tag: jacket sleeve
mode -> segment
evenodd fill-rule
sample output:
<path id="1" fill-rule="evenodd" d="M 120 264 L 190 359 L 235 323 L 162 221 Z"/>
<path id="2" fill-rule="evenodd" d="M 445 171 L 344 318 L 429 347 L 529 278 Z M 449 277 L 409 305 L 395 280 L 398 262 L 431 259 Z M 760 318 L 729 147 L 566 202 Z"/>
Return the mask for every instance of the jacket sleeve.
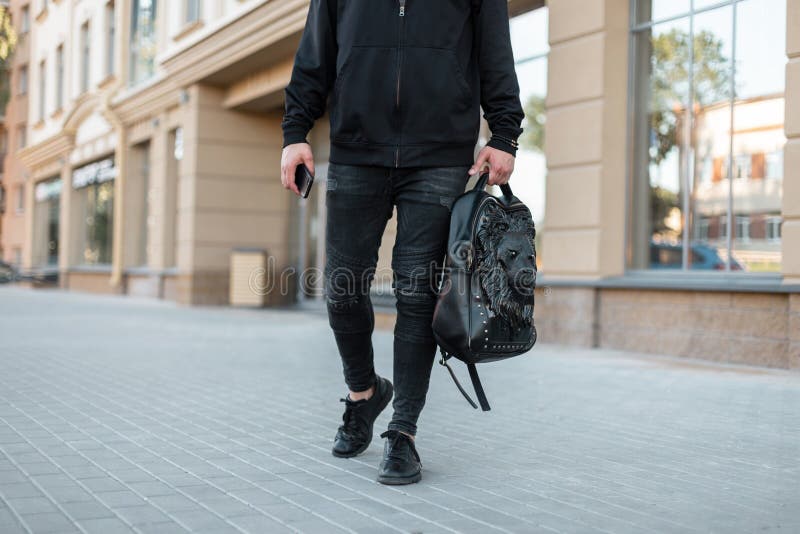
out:
<path id="1" fill-rule="evenodd" d="M 507 0 L 482 0 L 477 16 L 478 60 L 480 75 L 481 104 L 492 135 L 487 145 L 516 155 L 517 140 L 523 131 L 521 124 L 525 116 L 520 100 L 520 93 L 511 44 Z"/>
<path id="2" fill-rule="evenodd" d="M 335 80 L 337 52 L 336 27 L 337 0 L 311 0 L 304 29 L 295 58 L 290 81 L 285 90 L 285 112 L 281 125 L 283 133 L 283 146 L 294 143 L 307 142 L 306 137 L 316 121 L 325 111 L 328 94 Z"/>

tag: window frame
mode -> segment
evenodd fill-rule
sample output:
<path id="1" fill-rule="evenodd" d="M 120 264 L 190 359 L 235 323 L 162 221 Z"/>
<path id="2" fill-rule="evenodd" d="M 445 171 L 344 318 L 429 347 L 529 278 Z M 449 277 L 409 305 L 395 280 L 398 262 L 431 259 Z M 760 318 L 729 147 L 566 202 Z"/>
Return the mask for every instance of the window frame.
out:
<path id="1" fill-rule="evenodd" d="M 39 63 L 38 98 L 38 121 L 44 121 L 46 117 L 47 95 L 47 62 L 44 57 Z"/>
<path id="2" fill-rule="evenodd" d="M 186 26 L 194 24 L 198 22 L 202 19 L 202 0 L 185 0 L 182 2 L 183 6 L 183 24 Z"/>
<path id="3" fill-rule="evenodd" d="M 21 7 L 20 22 L 20 35 L 27 35 L 30 31 L 31 26 L 30 21 L 30 4 L 27 4 Z"/>
<path id="4" fill-rule="evenodd" d="M 783 220 L 782 216 L 767 216 L 765 220 L 765 237 L 768 242 L 779 243 L 782 237 L 782 224 Z"/>
<path id="5" fill-rule="evenodd" d="M 15 213 L 19 215 L 25 213 L 25 185 L 20 185 L 16 187 L 15 204 Z"/>
<path id="6" fill-rule="evenodd" d="M 20 66 L 18 70 L 17 77 L 17 95 L 22 96 L 27 95 L 29 90 L 29 67 L 27 63 Z"/>
<path id="7" fill-rule="evenodd" d="M 693 32 L 693 18 L 699 14 L 730 6 L 732 13 L 732 43 L 730 71 L 731 77 L 731 93 L 728 99 L 732 124 L 734 107 L 736 101 L 737 59 L 736 43 L 738 32 L 737 22 L 738 5 L 749 0 L 723 0 L 698 8 L 694 8 L 694 0 L 690 0 L 690 5 L 687 11 L 661 18 L 638 23 L 638 13 L 641 0 L 629 0 L 627 112 L 626 153 L 626 205 L 623 262 L 625 275 L 660 281 L 664 279 L 663 273 L 656 269 L 631 267 L 633 252 L 633 226 L 637 224 L 634 208 L 636 181 L 644 178 L 636 175 L 637 127 L 636 116 L 640 73 L 636 71 L 640 61 L 639 34 L 661 24 L 686 19 L 691 19 L 690 27 Z M 684 252 L 683 267 L 669 275 L 684 279 L 718 280 L 720 284 L 727 284 L 726 279 L 735 278 L 782 280 L 782 272 L 753 272 L 733 270 L 732 265 L 735 246 L 733 233 L 728 230 L 735 227 L 734 200 L 735 162 L 733 150 L 733 134 L 731 131 L 729 151 L 724 163 L 723 174 L 729 184 L 726 214 L 719 218 L 720 227 L 725 229 L 726 248 L 728 252 L 724 270 L 709 272 L 691 269 L 689 258 L 691 251 L 691 238 L 694 233 L 690 227 L 690 216 L 687 210 L 688 193 L 681 200 L 683 227 L 681 242 Z M 699 175 L 694 177 L 696 186 L 704 184 Z M 781 179 L 782 177 L 768 177 L 765 169 L 765 179 Z M 694 120 L 694 114 L 689 106 L 690 119 Z M 786 157 L 781 150 L 781 161 Z M 784 96 L 787 91 L 784 84 Z M 649 251 L 643 255 L 649 257 Z M 693 98 L 691 91 L 688 98 Z"/>
<path id="8" fill-rule="evenodd" d="M 90 20 L 87 19 L 81 24 L 79 34 L 80 35 L 79 42 L 80 47 L 79 51 L 80 57 L 80 94 L 88 93 L 91 83 L 90 77 L 91 73 L 91 49 L 90 45 L 91 35 L 91 29 Z"/>
<path id="9" fill-rule="evenodd" d="M 117 33 L 116 18 L 116 4 L 115 0 L 108 0 L 105 5 L 104 11 L 106 28 L 106 32 L 105 36 L 106 40 L 105 69 L 107 78 L 113 76 L 116 72 L 116 37 Z"/>
<path id="10" fill-rule="evenodd" d="M 156 68 L 154 57 L 148 59 L 147 72 L 140 72 L 140 62 L 144 56 L 142 54 L 142 39 L 143 35 L 140 16 L 141 6 L 141 0 L 133 0 L 128 4 L 130 16 L 128 27 L 128 39 L 127 46 L 128 64 L 126 86 L 135 87 L 148 81 L 156 75 Z M 158 42 L 158 33 L 157 28 L 159 13 L 159 0 L 151 0 L 150 26 L 148 36 Z"/>
<path id="11" fill-rule="evenodd" d="M 56 48 L 55 59 L 55 80 L 56 84 L 55 91 L 55 111 L 63 109 L 64 103 L 65 66 L 64 59 L 64 44 L 60 43 Z"/>

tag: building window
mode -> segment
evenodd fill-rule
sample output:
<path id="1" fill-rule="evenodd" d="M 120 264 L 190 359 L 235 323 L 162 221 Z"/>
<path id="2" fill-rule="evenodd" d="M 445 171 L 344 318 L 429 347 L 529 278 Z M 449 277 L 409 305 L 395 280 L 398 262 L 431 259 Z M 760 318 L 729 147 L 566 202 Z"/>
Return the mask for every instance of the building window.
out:
<path id="1" fill-rule="evenodd" d="M 17 132 L 17 149 L 24 149 L 27 145 L 27 129 L 25 125 L 23 125 L 18 127 Z"/>
<path id="2" fill-rule="evenodd" d="M 59 250 L 60 200 L 62 181 L 58 176 L 35 184 L 34 190 L 33 224 L 32 247 L 32 265 L 37 266 L 53 266 L 58 264 Z"/>
<path id="3" fill-rule="evenodd" d="M 752 160 L 750 154 L 741 154 L 735 156 L 734 167 L 734 179 L 748 179 L 752 177 L 752 165 L 751 167 Z"/>
<path id="4" fill-rule="evenodd" d="M 782 218 L 779 216 L 772 216 L 766 218 L 766 239 L 773 242 L 779 242 L 781 238 L 781 226 Z"/>
<path id="5" fill-rule="evenodd" d="M 39 121 L 43 121 L 46 116 L 46 61 L 42 60 L 39 65 L 39 80 L 38 89 L 39 93 L 38 98 L 39 102 L 38 103 L 38 117 Z"/>
<path id="6" fill-rule="evenodd" d="M 780 187 L 766 187 L 761 178 L 782 176 L 783 147 L 786 141 L 783 131 L 786 56 L 785 52 L 786 0 L 722 0 L 716 1 L 632 0 L 634 55 L 630 63 L 633 83 L 632 107 L 633 148 L 628 268 L 649 270 L 652 266 L 650 249 L 667 243 L 681 250 L 681 270 L 707 270 L 718 261 L 693 262 L 695 241 L 705 239 L 706 255 L 713 254 L 723 262 L 724 270 L 781 271 L 781 248 L 763 238 L 762 213 L 780 211 L 782 191 Z M 727 219 L 735 215 L 735 232 L 726 232 Z M 751 220 L 755 237 L 750 238 Z"/>
<path id="7" fill-rule="evenodd" d="M 519 147 L 516 160 L 517 172 L 511 177 L 510 184 L 516 195 L 531 208 L 537 228 L 536 246 L 537 250 L 537 265 L 542 267 L 544 255 L 541 245 L 541 231 L 545 218 L 545 201 L 546 163 L 544 151 L 545 105 L 547 93 L 547 72 L 549 48 L 548 37 L 549 10 L 546 6 L 514 15 L 509 21 L 511 42 L 520 90 L 520 97 L 525 114 L 522 126 L 524 130 L 519 139 Z"/>
<path id="8" fill-rule="evenodd" d="M 64 103 L 64 49 L 63 45 L 59 45 L 56 50 L 56 110 L 62 110 Z"/>
<path id="9" fill-rule="evenodd" d="M 741 242 L 746 243 L 750 241 L 750 217 L 745 215 L 746 216 L 736 216 L 736 231 L 735 238 Z"/>
<path id="10" fill-rule="evenodd" d="M 80 79 L 80 89 L 82 93 L 88 92 L 90 81 L 90 55 L 91 51 L 90 44 L 90 25 L 88 21 L 81 26 L 80 37 L 80 45 L 81 55 L 80 66 L 81 64 L 80 72 L 81 76 Z"/>
<path id="11" fill-rule="evenodd" d="M 84 231 L 80 245 L 82 263 L 88 265 L 103 265 L 111 263 L 113 231 L 113 214 L 115 169 L 112 157 L 88 164 L 73 171 L 72 180 L 72 186 L 76 191 L 77 204 L 76 208 L 83 216 Z"/>
<path id="12" fill-rule="evenodd" d="M 23 95 L 27 94 L 28 88 L 28 69 L 27 65 L 24 65 L 19 68 L 18 75 L 18 94 Z"/>
<path id="13" fill-rule="evenodd" d="M 15 205 L 16 213 L 20 214 L 24 212 L 25 208 L 25 186 L 18 186 L 16 189 L 16 203 Z"/>
<path id="14" fill-rule="evenodd" d="M 115 71 L 115 48 L 116 28 L 115 5 L 114 1 L 109 1 L 106 5 L 106 25 L 107 29 L 106 44 L 106 75 L 109 76 L 113 75 Z"/>
<path id="15" fill-rule="evenodd" d="M 30 10 L 29 5 L 22 6 L 21 12 L 20 33 L 23 35 L 27 34 L 30 30 Z"/>
<path id="16" fill-rule="evenodd" d="M 769 179 L 781 179 L 783 175 L 783 151 L 775 151 L 765 155 L 765 177 Z"/>
<path id="17" fill-rule="evenodd" d="M 191 24 L 200 20 L 200 13 L 201 5 L 200 0 L 185 0 L 185 18 L 184 22 L 187 24 Z"/>
<path id="18" fill-rule="evenodd" d="M 157 47 L 155 25 L 157 10 L 157 0 L 132 0 L 132 7 L 130 42 L 130 63 L 129 84 L 136 85 L 152 77 L 155 71 L 155 64 L 154 60 Z"/>
<path id="19" fill-rule="evenodd" d="M 710 226 L 708 218 L 701 218 L 695 226 L 695 239 L 699 241 L 704 241 L 708 240 L 709 236 L 709 226 Z"/>

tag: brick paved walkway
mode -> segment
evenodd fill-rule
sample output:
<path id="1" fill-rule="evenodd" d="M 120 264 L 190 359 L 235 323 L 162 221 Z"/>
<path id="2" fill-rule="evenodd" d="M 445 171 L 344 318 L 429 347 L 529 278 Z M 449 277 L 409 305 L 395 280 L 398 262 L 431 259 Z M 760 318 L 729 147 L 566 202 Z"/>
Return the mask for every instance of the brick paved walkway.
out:
<path id="1" fill-rule="evenodd" d="M 0 287 L 0 533 L 97 532 L 391 532 L 713 532 L 800 531 L 800 375 L 777 371 L 726 367 L 618 353 L 538 345 L 530 355 L 481 368 L 493 412 L 473 411 L 462 399 L 444 370 L 436 364 L 427 407 L 420 421 L 418 445 L 425 469 L 422 484 L 390 488 L 374 482 L 388 411 L 377 421 L 373 445 L 358 459 L 336 459 L 330 453 L 331 440 L 341 417 L 342 374 L 325 316 L 318 312 L 182 308 L 164 302 Z M 391 333 L 376 334 L 377 370 L 390 377 Z"/>

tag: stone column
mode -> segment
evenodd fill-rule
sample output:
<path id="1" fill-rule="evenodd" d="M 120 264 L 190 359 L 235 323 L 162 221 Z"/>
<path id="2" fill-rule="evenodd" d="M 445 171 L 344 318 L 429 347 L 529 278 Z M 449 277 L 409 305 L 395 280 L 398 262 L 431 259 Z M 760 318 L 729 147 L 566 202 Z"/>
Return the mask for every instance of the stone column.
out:
<path id="1" fill-rule="evenodd" d="M 171 239 L 166 238 L 173 230 L 171 213 L 174 209 L 174 201 L 168 193 L 168 169 L 170 156 L 169 151 L 169 135 L 166 114 L 158 118 L 159 125 L 155 130 L 150 142 L 148 193 L 145 198 L 149 199 L 148 212 L 148 267 L 154 271 L 161 271 L 168 267 L 166 259 L 168 253 L 167 246 L 173 246 Z"/>
<path id="2" fill-rule="evenodd" d="M 782 267 L 785 284 L 800 284 L 800 2 L 790 0 L 787 4 L 787 32 L 786 39 L 788 62 L 786 71 L 785 112 L 785 130 L 787 141 L 784 150 L 782 248 Z M 789 367 L 796 369 L 800 368 L 800 294 L 794 294 L 790 296 L 789 338 Z"/>
<path id="3" fill-rule="evenodd" d="M 59 257 L 58 261 L 59 273 L 59 285 L 65 290 L 68 286 L 68 271 L 74 259 L 76 232 L 80 229 L 75 223 L 73 196 L 74 192 L 72 185 L 72 170 L 69 161 L 69 150 L 62 155 L 64 163 L 61 167 L 60 177 L 61 181 L 61 192 L 59 200 Z"/>
<path id="4" fill-rule="evenodd" d="M 230 253 L 234 247 L 264 248 L 268 251 L 273 272 L 286 274 L 285 268 L 296 264 L 295 224 L 297 198 L 283 189 L 280 182 L 281 132 L 282 111 L 259 115 L 224 108 L 224 91 L 215 87 L 195 85 L 188 89 L 189 100 L 184 118 L 184 156 L 180 163 L 179 270 L 178 301 L 191 304 L 227 304 L 228 298 Z M 291 287 L 282 289 L 276 285 L 275 290 L 268 292 L 267 301 L 277 303 L 291 300 L 295 293 Z M 296 283 L 297 273 L 288 283 Z"/>
<path id="5" fill-rule="evenodd" d="M 126 200 L 125 196 L 126 188 L 126 177 L 128 170 L 127 155 L 128 157 L 127 134 L 125 129 L 117 126 L 117 143 L 115 149 L 115 160 L 116 176 L 114 182 L 114 202 L 113 225 L 112 259 L 110 284 L 119 292 L 124 291 L 125 247 L 125 216 Z"/>
<path id="6" fill-rule="evenodd" d="M 548 169 L 546 194 L 547 215 L 542 234 L 543 274 L 549 279 L 594 279 L 624 273 L 626 182 L 626 117 L 628 68 L 629 0 L 555 0 L 549 3 L 550 35 L 546 136 L 546 154 Z"/>
<path id="7" fill-rule="evenodd" d="M 24 232 L 25 238 L 23 242 L 22 261 L 22 270 L 30 270 L 33 266 L 33 235 L 34 219 L 35 197 L 35 181 L 33 176 L 27 176 L 24 185 Z M 16 197 L 13 200 L 16 206 Z"/>
<path id="8" fill-rule="evenodd" d="M 788 61 L 786 71 L 785 108 L 785 132 L 787 139 L 784 151 L 783 195 L 782 214 L 783 218 L 782 229 L 782 267 L 785 284 L 800 284 L 800 2 L 790 0 L 787 4 L 787 29 L 786 41 Z"/>

